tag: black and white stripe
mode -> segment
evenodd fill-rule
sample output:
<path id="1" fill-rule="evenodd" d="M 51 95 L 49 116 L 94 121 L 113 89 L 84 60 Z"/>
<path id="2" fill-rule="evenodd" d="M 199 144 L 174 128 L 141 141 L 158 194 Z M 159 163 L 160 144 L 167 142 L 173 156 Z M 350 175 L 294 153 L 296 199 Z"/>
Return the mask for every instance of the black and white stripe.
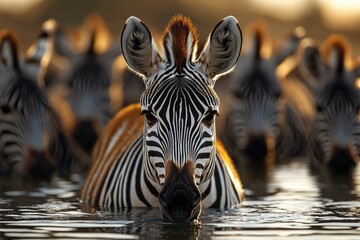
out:
<path id="1" fill-rule="evenodd" d="M 14 172 L 25 175 L 29 175 L 37 177 L 48 177 L 56 170 L 67 172 L 71 162 L 71 156 L 69 147 L 56 117 L 52 111 L 45 96 L 37 84 L 38 83 L 39 71 L 43 71 L 44 64 L 40 63 L 46 51 L 45 48 L 47 40 L 47 34 L 41 34 L 39 39 L 33 47 L 34 54 L 28 55 L 25 61 L 19 60 L 16 44 L 14 37 L 9 31 L 1 36 L 1 53 L 4 61 L 0 64 L 0 139 L 1 171 L 10 174 Z M 38 68 L 38 71 L 32 71 Z"/>
<path id="2" fill-rule="evenodd" d="M 296 50 L 299 43 L 303 36 L 297 31 L 287 39 L 286 44 L 276 53 L 274 53 L 270 56 L 264 55 L 264 50 L 268 50 L 269 45 L 262 26 L 256 23 L 252 28 L 253 39 L 251 39 L 251 45 L 246 54 L 242 57 L 235 71 L 231 76 L 233 97 L 228 103 L 229 105 L 220 130 L 220 137 L 227 147 L 232 156 L 240 160 L 245 154 L 252 160 L 267 159 L 271 158 L 284 159 L 306 153 L 308 135 L 310 131 L 310 123 L 312 110 L 311 94 L 301 83 L 285 79 L 281 79 L 277 72 L 278 68 L 286 58 L 292 55 Z"/>
<path id="3" fill-rule="evenodd" d="M 350 46 L 344 37 L 340 35 L 332 35 L 325 41 L 321 52 L 315 42 L 308 42 L 302 46 L 302 66 L 308 74 L 303 76 L 311 85 L 316 95 L 315 103 L 316 105 L 316 113 L 312 131 L 311 152 L 311 166 L 318 170 L 323 170 L 338 173 L 350 173 L 359 160 L 360 148 L 360 123 L 359 119 L 360 97 L 360 93 L 357 80 L 360 74 L 358 65 L 354 64 L 350 65 L 352 58 L 350 51 Z"/>
<path id="4" fill-rule="evenodd" d="M 56 71 L 53 71 L 51 81 L 46 82 L 46 91 L 51 95 L 56 95 L 62 98 L 69 104 L 74 122 L 71 126 L 71 129 L 67 129 L 76 150 L 75 153 L 80 162 L 82 168 L 88 169 L 92 150 L 97 139 L 101 131 L 111 117 L 122 105 L 122 89 L 120 81 L 115 81 L 112 75 L 113 65 L 114 59 L 120 55 L 119 45 L 115 50 L 108 45 L 112 37 L 107 34 L 107 29 L 99 15 L 90 15 L 85 20 L 84 27 L 82 25 L 81 46 L 76 47 L 71 38 L 67 36 L 72 32 L 65 32 L 54 19 L 50 20 L 45 25 L 52 25 L 46 29 L 49 35 L 53 37 L 54 56 L 58 56 L 52 58 L 52 63 L 60 65 L 66 59 L 64 66 Z M 117 101 L 113 104 L 110 94 L 110 89 L 112 85 L 116 85 L 119 91 L 115 93 Z"/>
<path id="5" fill-rule="evenodd" d="M 225 18 L 214 28 L 202 53 L 197 57 L 197 37 L 193 26 L 187 18 L 177 15 L 170 22 L 164 35 L 162 48 L 165 52 L 159 53 L 152 41 L 151 34 L 145 25 L 137 18 L 130 16 L 124 27 L 121 39 L 122 52 L 129 67 L 143 77 L 146 88 L 141 97 L 140 104 L 130 106 L 119 112 L 109 123 L 101 135 L 94 152 L 94 164 L 90 171 L 82 191 L 82 201 L 117 210 L 124 207 L 145 206 L 159 206 L 164 217 L 171 220 L 178 219 L 194 220 L 198 218 L 202 207 L 230 207 L 240 203 L 242 196 L 242 186 L 231 160 L 222 146 L 216 139 L 215 118 L 219 111 L 219 99 L 213 88 L 218 77 L 232 69 L 239 58 L 241 46 L 241 33 L 236 19 L 232 17 Z M 136 139 L 129 142 L 126 138 L 137 129 Z M 138 115 L 140 111 L 145 119 Z"/>
<path id="6" fill-rule="evenodd" d="M 159 203 L 158 196 L 161 188 L 157 182 L 152 180 L 146 176 L 146 166 L 143 151 L 143 139 L 140 135 L 115 164 L 111 168 L 104 183 L 99 199 L 99 206 L 107 210 L 118 211 L 126 207 L 159 207 Z M 234 186 L 236 185 L 228 174 L 227 166 L 224 163 L 219 154 L 217 154 L 214 161 L 214 169 L 208 181 L 198 186 L 202 195 L 203 207 L 223 208 L 227 208 L 238 205 L 241 201 L 241 198 L 238 194 L 237 190 L 239 186 Z"/>

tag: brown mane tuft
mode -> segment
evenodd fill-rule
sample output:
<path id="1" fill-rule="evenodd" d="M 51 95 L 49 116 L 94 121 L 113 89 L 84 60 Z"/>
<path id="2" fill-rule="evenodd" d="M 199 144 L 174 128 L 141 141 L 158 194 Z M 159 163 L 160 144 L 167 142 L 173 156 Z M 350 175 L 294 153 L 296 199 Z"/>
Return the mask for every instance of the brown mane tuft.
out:
<path id="1" fill-rule="evenodd" d="M 164 47 L 166 56 L 170 61 L 171 57 L 170 50 L 172 53 L 174 62 L 177 67 L 177 72 L 180 74 L 183 68 L 187 61 L 189 61 L 188 56 L 192 57 L 191 56 L 194 50 L 195 46 L 198 42 L 198 34 L 196 29 L 192 23 L 189 18 L 181 15 L 177 15 L 172 18 L 169 22 L 163 34 L 162 42 Z M 189 54 L 188 51 L 187 40 L 190 33 L 194 39 L 191 45 L 191 51 Z M 169 43 L 167 42 L 171 34 L 172 40 L 171 45 L 169 50 L 167 46 Z"/>
<path id="2" fill-rule="evenodd" d="M 19 64 L 17 55 L 18 53 L 18 43 L 17 39 L 13 33 L 13 32 L 7 29 L 3 29 L 5 30 L 0 31 L 0 51 L 2 51 L 3 50 L 3 46 L 5 42 L 9 42 L 10 46 L 12 55 L 11 63 L 7 63 L 15 67 L 17 69 L 19 68 Z M 0 59 L 2 58 L 1 54 L 3 54 L 0 52 Z M 1 59 L 4 60 L 10 60 L 8 59 Z"/>
<path id="3" fill-rule="evenodd" d="M 335 51 L 337 59 L 337 67 L 336 65 L 337 71 L 341 71 L 345 66 L 346 68 L 346 62 L 350 60 L 351 58 L 351 47 L 349 43 L 344 36 L 343 36 L 339 34 L 334 34 L 332 35 L 326 39 L 322 47 L 322 52 L 323 56 L 322 56 L 325 61 L 329 61 L 330 57 L 330 54 Z"/>
<path id="4" fill-rule="evenodd" d="M 268 32 L 268 28 L 266 22 L 262 19 L 257 19 L 247 25 L 245 30 L 248 36 L 252 36 L 248 38 L 247 54 L 253 54 L 255 59 L 259 59 L 264 57 L 264 55 L 269 55 L 271 51 L 272 41 L 270 37 Z"/>

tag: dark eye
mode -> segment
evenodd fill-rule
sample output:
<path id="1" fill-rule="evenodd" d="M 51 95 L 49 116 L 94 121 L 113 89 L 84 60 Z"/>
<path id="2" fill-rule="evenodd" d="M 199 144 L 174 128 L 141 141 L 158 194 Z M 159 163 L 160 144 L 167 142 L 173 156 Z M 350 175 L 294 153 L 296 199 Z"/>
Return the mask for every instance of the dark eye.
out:
<path id="1" fill-rule="evenodd" d="M 317 103 L 316 108 L 317 112 L 322 112 L 324 109 L 322 105 L 318 104 Z"/>
<path id="2" fill-rule="evenodd" d="M 275 91 L 275 98 L 278 99 L 282 96 L 282 92 L 281 91 L 277 91 L 276 93 Z"/>
<path id="3" fill-rule="evenodd" d="M 145 115 L 145 117 L 149 126 L 150 127 L 154 126 L 156 124 L 157 120 L 157 119 L 154 114 L 149 111 L 146 111 L 146 110 L 141 113 L 144 115 Z"/>
<path id="4" fill-rule="evenodd" d="M 6 105 L 2 105 L 0 108 L 3 113 L 6 114 L 10 113 L 11 111 L 11 109 Z"/>
<path id="5" fill-rule="evenodd" d="M 212 111 L 208 113 L 207 113 L 203 119 L 203 121 L 202 121 L 204 125 L 208 127 L 209 128 L 213 123 L 215 114 L 216 115 L 218 115 L 217 111 Z"/>

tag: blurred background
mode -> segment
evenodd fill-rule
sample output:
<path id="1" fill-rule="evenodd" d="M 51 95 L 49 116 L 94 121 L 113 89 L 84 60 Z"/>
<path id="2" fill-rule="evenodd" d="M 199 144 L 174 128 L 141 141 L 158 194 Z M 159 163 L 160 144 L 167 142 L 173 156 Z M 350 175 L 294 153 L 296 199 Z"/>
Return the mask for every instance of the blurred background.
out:
<path id="1" fill-rule="evenodd" d="M 80 26 L 85 16 L 91 13 L 98 13 L 103 17 L 114 37 L 118 37 L 125 21 L 129 16 L 134 15 L 144 21 L 154 34 L 159 34 L 155 38 L 159 37 L 171 16 L 181 13 L 190 17 L 199 30 L 201 40 L 204 41 L 214 25 L 225 16 L 232 15 L 238 19 L 242 28 L 248 23 L 259 18 L 263 19 L 267 22 L 272 39 L 280 39 L 291 32 L 297 26 L 304 26 L 308 36 L 323 41 L 330 33 L 340 33 L 345 35 L 352 44 L 354 56 L 360 56 L 360 45 L 358 41 L 360 37 L 360 0 L 293 0 L 289 1 L 279 0 L 198 0 L 169 0 L 165 1 L 159 0 L 88 0 L 84 1 L 64 0 L 0 0 L 0 29 L 8 28 L 13 30 L 21 41 L 21 50 L 27 49 L 37 36 L 42 22 L 50 18 L 55 18 L 65 29 L 72 29 Z"/>

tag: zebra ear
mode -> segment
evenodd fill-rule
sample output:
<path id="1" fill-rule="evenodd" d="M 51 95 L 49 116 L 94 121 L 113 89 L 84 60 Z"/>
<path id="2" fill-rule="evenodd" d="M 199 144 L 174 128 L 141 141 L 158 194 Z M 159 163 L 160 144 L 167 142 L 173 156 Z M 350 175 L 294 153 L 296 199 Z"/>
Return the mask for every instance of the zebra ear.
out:
<path id="1" fill-rule="evenodd" d="M 337 34 L 332 34 L 331 36 L 327 38 L 323 44 L 323 50 L 327 65 L 335 74 L 341 74 L 346 68 L 349 63 L 352 62 L 351 52 L 351 47 L 349 43 L 344 36 Z"/>
<path id="2" fill-rule="evenodd" d="M 242 44 L 242 34 L 238 22 L 236 18 L 232 16 L 228 16 L 218 23 L 212 31 L 206 43 L 203 51 L 200 56 L 198 61 L 203 65 L 203 71 L 207 76 L 215 81 L 218 77 L 226 73 L 231 70 L 236 64 L 239 58 Z"/>
<path id="3" fill-rule="evenodd" d="M 5 30 L 0 33 L 0 59 L 2 63 L 5 67 L 8 67 L 19 68 L 19 61 L 18 56 L 17 43 L 16 39 L 14 35 L 11 31 L 7 30 Z"/>
<path id="4" fill-rule="evenodd" d="M 246 47 L 246 56 L 249 60 L 250 61 L 251 59 L 252 64 L 257 64 L 258 61 L 263 58 L 266 53 L 270 53 L 271 51 L 272 42 L 267 29 L 267 25 L 265 21 L 261 19 L 259 19 L 251 23 L 246 26 L 246 30 L 248 38 L 246 42 L 248 43 Z"/>
<path id="5" fill-rule="evenodd" d="M 156 68 L 157 68 L 161 59 L 157 50 L 155 46 L 152 41 L 152 37 L 150 32 L 143 22 L 139 18 L 133 17 L 128 18 L 123 28 L 121 36 L 121 49 L 125 60 L 129 67 L 134 71 L 142 75 L 146 78 L 151 76 Z"/>
<path id="6" fill-rule="evenodd" d="M 43 29 L 40 33 L 38 38 L 34 44 L 30 47 L 26 53 L 25 58 L 25 68 L 28 74 L 32 77 L 38 81 L 40 87 L 44 87 L 44 81 L 46 70 L 50 62 L 51 57 L 53 52 L 53 40 L 46 30 Z"/>
<path id="7" fill-rule="evenodd" d="M 65 32 L 64 30 L 55 19 L 50 19 L 46 21 L 45 21 L 42 26 L 42 30 L 48 33 L 53 39 L 53 46 L 54 52 L 55 52 L 61 56 L 63 56 L 68 58 L 72 58 L 77 55 L 76 54 L 72 45 L 72 41 L 74 36 L 68 36 Z"/>
<path id="8" fill-rule="evenodd" d="M 305 80 L 309 81 L 311 85 L 313 85 L 317 82 L 319 82 L 319 81 L 325 72 L 327 67 L 326 66 L 321 59 L 320 53 L 317 44 L 313 41 L 309 39 L 305 39 L 301 44 L 300 46 L 299 55 L 300 60 L 299 61 L 299 69 L 300 73 Z"/>
<path id="9" fill-rule="evenodd" d="M 86 46 L 85 51 L 88 52 L 92 52 L 97 54 L 101 54 L 107 51 L 109 48 L 111 40 L 111 35 L 104 21 L 100 15 L 96 14 L 89 14 L 91 15 L 87 16 L 84 22 L 82 29 L 82 33 L 86 42 L 85 45 Z"/>
<path id="10" fill-rule="evenodd" d="M 281 64 L 286 58 L 295 53 L 302 39 L 304 39 L 306 33 L 304 28 L 302 27 L 297 27 L 294 31 L 286 40 L 286 41 L 283 46 L 280 50 L 273 58 L 276 64 L 277 65 Z"/>

